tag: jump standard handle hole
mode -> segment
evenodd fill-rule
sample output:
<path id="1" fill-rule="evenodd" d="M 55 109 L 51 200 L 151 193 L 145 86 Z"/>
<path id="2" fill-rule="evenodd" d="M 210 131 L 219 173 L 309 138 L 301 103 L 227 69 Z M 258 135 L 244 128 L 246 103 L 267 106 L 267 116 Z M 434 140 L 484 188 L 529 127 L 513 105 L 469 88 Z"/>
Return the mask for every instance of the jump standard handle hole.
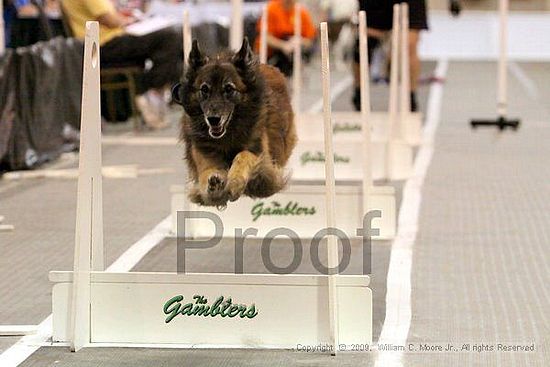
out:
<path id="1" fill-rule="evenodd" d="M 92 45 L 91 59 L 91 63 L 93 68 L 96 68 L 98 64 L 98 47 L 96 42 L 95 41 Z"/>

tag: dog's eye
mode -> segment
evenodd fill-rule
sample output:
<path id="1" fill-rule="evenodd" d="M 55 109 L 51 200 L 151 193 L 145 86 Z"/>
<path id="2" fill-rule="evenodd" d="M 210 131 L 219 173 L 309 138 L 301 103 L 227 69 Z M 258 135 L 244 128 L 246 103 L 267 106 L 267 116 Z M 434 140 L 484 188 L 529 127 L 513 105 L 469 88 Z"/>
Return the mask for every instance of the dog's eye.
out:
<path id="1" fill-rule="evenodd" d="M 235 90 L 235 86 L 231 83 L 227 83 L 229 84 L 225 84 L 224 88 L 224 92 L 227 94 L 230 94 L 234 92 Z"/>
<path id="2" fill-rule="evenodd" d="M 200 91 L 203 96 L 207 96 L 208 95 L 210 91 L 210 87 L 206 84 L 202 84 L 200 88 Z"/>

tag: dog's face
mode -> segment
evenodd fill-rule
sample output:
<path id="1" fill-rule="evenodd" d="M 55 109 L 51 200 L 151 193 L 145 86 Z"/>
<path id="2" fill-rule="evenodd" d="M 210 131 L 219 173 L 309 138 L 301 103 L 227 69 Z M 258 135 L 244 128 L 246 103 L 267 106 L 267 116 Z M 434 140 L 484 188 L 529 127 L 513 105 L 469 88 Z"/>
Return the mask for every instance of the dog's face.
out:
<path id="1" fill-rule="evenodd" d="M 222 65 L 206 65 L 197 76 L 193 84 L 194 89 L 196 94 L 195 99 L 198 101 L 204 117 L 204 123 L 207 125 L 209 134 L 213 139 L 220 139 L 225 135 L 228 125 L 231 121 L 232 115 L 236 105 L 241 101 L 246 88 L 235 69 L 230 65 Z"/>
<path id="2" fill-rule="evenodd" d="M 193 41 L 193 46 L 189 56 L 189 69 L 185 80 L 182 85 L 176 85 L 173 90 L 173 99 L 182 104 L 189 115 L 197 117 L 201 114 L 203 126 L 208 131 L 208 135 L 214 139 L 220 139 L 226 134 L 231 122 L 236 107 L 246 99 L 247 87 L 245 78 L 248 73 L 257 63 L 256 59 L 246 38 L 239 52 L 231 56 L 221 55 L 212 60 L 202 54 L 197 41 Z"/>

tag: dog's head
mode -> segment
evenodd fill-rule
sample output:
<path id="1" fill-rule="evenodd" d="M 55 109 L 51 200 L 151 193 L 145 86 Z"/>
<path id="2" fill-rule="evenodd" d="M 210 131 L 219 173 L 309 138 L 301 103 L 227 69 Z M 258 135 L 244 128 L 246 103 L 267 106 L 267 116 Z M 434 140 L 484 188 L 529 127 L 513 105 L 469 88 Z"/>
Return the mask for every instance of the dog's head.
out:
<path id="1" fill-rule="evenodd" d="M 174 101 L 181 104 L 187 113 L 194 121 L 197 129 L 207 130 L 210 137 L 214 139 L 221 139 L 227 132 L 240 105 L 250 102 L 249 95 L 257 84 L 257 73 L 258 61 L 251 49 L 248 41 L 245 37 L 240 50 L 234 54 L 221 54 L 211 59 L 202 53 L 196 40 L 193 43 L 189 56 L 189 64 L 187 72 L 183 81 L 175 86 L 172 91 Z"/>

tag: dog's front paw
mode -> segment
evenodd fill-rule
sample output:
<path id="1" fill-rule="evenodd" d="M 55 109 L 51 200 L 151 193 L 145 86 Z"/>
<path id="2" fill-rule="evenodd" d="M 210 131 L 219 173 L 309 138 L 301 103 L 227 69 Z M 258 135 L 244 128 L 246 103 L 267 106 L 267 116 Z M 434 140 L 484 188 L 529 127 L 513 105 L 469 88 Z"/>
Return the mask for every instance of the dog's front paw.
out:
<path id="1" fill-rule="evenodd" d="M 218 196 L 222 194 L 225 188 L 225 177 L 218 173 L 214 173 L 208 178 L 206 192 L 210 195 L 214 196 Z"/>
<path id="2" fill-rule="evenodd" d="M 229 200 L 231 201 L 235 201 L 244 193 L 246 186 L 246 181 L 242 178 L 239 177 L 235 178 L 230 178 L 228 181 L 226 189 L 228 194 Z"/>
<path id="3" fill-rule="evenodd" d="M 220 172 L 216 172 L 211 174 L 208 178 L 205 186 L 202 191 L 202 196 L 204 204 L 205 205 L 222 207 L 225 206 L 228 200 L 228 195 L 226 189 L 226 175 Z"/>

